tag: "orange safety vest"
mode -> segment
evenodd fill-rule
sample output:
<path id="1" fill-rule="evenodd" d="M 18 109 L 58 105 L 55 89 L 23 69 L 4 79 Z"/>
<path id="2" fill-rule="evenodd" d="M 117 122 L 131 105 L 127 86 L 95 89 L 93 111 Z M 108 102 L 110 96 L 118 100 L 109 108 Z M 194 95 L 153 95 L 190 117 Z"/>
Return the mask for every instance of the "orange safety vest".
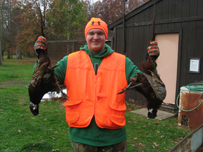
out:
<path id="1" fill-rule="evenodd" d="M 72 53 L 68 57 L 66 74 L 64 83 L 67 88 L 67 94 L 70 98 L 64 104 L 66 107 L 66 120 L 70 127 L 82 128 L 87 127 L 90 123 L 93 116 L 95 117 L 96 124 L 101 128 L 116 129 L 121 128 L 125 126 L 125 116 L 124 116 L 126 108 L 125 101 L 125 93 L 117 95 L 117 93 L 127 86 L 126 76 L 125 69 L 125 56 L 114 52 L 110 55 L 104 58 L 101 63 L 99 67 L 96 75 L 90 58 L 88 54 L 83 50 Z"/>

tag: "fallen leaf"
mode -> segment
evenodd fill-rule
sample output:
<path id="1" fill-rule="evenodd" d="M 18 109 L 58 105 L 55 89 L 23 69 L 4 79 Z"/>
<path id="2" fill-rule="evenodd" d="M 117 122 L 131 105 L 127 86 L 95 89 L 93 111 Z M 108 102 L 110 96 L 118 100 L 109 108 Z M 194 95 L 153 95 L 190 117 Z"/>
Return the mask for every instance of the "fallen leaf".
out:
<path id="1" fill-rule="evenodd" d="M 141 143 L 139 143 L 139 145 L 144 147 L 145 145 Z"/>
<path id="2" fill-rule="evenodd" d="M 160 146 L 155 142 L 152 143 L 157 147 Z"/>
<path id="3" fill-rule="evenodd" d="M 21 130 L 18 130 L 18 132 L 21 132 Z"/>
<path id="4" fill-rule="evenodd" d="M 165 136 L 163 135 L 159 138 L 165 138 Z"/>
<path id="5" fill-rule="evenodd" d="M 157 133 L 160 133 L 160 131 L 157 131 Z"/>
<path id="6" fill-rule="evenodd" d="M 154 124 L 158 125 L 161 123 L 157 122 Z"/>
<path id="7" fill-rule="evenodd" d="M 138 138 L 136 137 L 133 139 L 136 140 Z"/>
<path id="8" fill-rule="evenodd" d="M 154 145 L 157 147 L 160 145 L 156 144 Z"/>
<path id="9" fill-rule="evenodd" d="M 131 146 L 135 146 L 135 144 L 131 144 Z"/>
<path id="10" fill-rule="evenodd" d="M 136 105 L 137 108 L 142 108 L 142 106 Z"/>

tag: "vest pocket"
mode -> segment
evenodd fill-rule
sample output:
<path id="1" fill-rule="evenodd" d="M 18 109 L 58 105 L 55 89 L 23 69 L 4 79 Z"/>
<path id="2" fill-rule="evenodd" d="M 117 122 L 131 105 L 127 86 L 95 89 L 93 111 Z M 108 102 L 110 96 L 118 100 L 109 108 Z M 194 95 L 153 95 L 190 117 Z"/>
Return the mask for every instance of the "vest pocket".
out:
<path id="1" fill-rule="evenodd" d="M 109 126 L 113 128 L 114 129 L 120 128 L 125 126 L 125 113 L 126 107 L 125 103 L 121 104 L 123 103 L 117 103 L 113 104 L 109 104 L 109 123 L 108 121 Z"/>
<path id="2" fill-rule="evenodd" d="M 71 124 L 72 124 L 78 121 L 80 116 L 79 113 L 66 113 L 66 121 Z"/>
<path id="3" fill-rule="evenodd" d="M 125 102 L 116 102 L 112 103 L 108 101 L 108 106 L 109 104 L 110 109 L 117 111 L 121 111 L 121 112 L 126 110 L 126 107 Z"/>
<path id="4" fill-rule="evenodd" d="M 115 127 L 115 129 L 124 127 L 125 125 L 125 118 L 123 117 L 118 117 L 111 115 L 110 118 L 111 122 L 109 123 L 112 123 L 112 127 Z"/>
<path id="5" fill-rule="evenodd" d="M 68 100 L 63 104 L 66 108 L 66 121 L 70 124 L 76 123 L 79 119 L 80 115 L 77 109 L 78 109 L 80 104 L 81 104 L 82 100 L 77 100 L 77 99 L 75 100 Z"/>
<path id="6" fill-rule="evenodd" d="M 79 104 L 83 101 L 80 99 L 81 100 L 75 99 L 76 100 L 71 99 L 73 100 L 68 100 L 62 105 L 67 106 L 74 106 Z"/>
<path id="7" fill-rule="evenodd" d="M 99 114 L 94 117 L 102 124 L 100 124 L 98 125 L 102 127 L 100 128 L 104 128 L 115 129 L 121 128 L 125 126 L 125 114 L 126 106 L 124 101 L 124 103 L 120 103 L 110 104 L 110 102 L 108 102 L 107 109 L 107 111 L 105 112 L 100 109 L 101 110 L 97 111 L 98 113 Z M 102 107 L 102 105 L 101 105 L 97 107 Z"/>

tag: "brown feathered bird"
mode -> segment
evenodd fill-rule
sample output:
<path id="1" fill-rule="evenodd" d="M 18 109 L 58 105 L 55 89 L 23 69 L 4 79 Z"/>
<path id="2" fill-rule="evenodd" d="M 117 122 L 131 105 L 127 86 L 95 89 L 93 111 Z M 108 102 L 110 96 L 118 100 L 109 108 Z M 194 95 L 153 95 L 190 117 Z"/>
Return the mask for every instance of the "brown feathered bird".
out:
<path id="1" fill-rule="evenodd" d="M 51 63 L 50 59 L 48 55 L 47 46 L 47 41 L 44 35 L 44 25 L 40 8 L 36 2 L 36 4 L 39 10 L 41 18 L 41 36 L 38 37 L 34 45 L 34 50 L 36 53 L 38 57 L 38 63 L 33 73 L 31 81 L 29 88 L 30 105 L 30 109 L 31 111 L 34 115 L 38 115 L 39 113 L 39 104 L 41 100 L 45 93 L 46 93 L 49 91 L 61 91 L 63 98 L 61 98 L 66 100 L 67 98 L 66 94 L 64 94 L 60 87 L 56 77 L 55 76 L 54 72 L 54 68 L 58 66 L 56 65 L 52 67 L 51 68 Z"/>
<path id="2" fill-rule="evenodd" d="M 66 101 L 67 97 L 66 94 L 64 94 L 60 87 L 56 77 L 55 76 L 54 72 L 54 68 L 58 66 L 56 65 L 52 67 L 51 66 L 51 62 L 49 57 L 47 53 L 47 45 L 46 38 L 42 36 L 39 36 L 36 42 L 35 41 L 34 49 L 38 55 L 38 63 L 33 73 L 31 81 L 29 88 L 30 105 L 30 109 L 31 111 L 34 115 L 38 115 L 39 113 L 39 104 L 41 100 L 44 95 L 45 94 L 50 91 L 61 91 L 64 100 L 65 99 Z"/>
<path id="3" fill-rule="evenodd" d="M 39 36 L 34 45 L 34 49 L 38 55 L 38 63 L 34 71 L 32 76 L 31 81 L 29 88 L 29 95 L 31 104 L 30 105 L 30 109 L 33 114 L 36 115 L 38 114 L 39 104 L 44 94 L 53 89 L 57 87 L 57 82 L 54 75 L 54 68 L 51 67 L 51 63 L 49 58 L 47 54 L 47 42 L 45 37 L 41 36 Z"/>
<path id="4" fill-rule="evenodd" d="M 137 73 L 137 76 L 135 77 L 131 77 L 131 82 L 121 93 L 127 90 L 135 88 L 135 90 L 142 94 L 147 100 L 148 116 L 150 118 L 155 118 L 157 115 L 157 111 L 160 107 L 166 95 L 166 91 L 164 83 L 161 80 L 156 70 L 156 66 L 155 59 L 151 58 L 153 57 L 148 56 L 148 58 L 146 62 L 144 60 L 141 65 L 143 73 Z"/>

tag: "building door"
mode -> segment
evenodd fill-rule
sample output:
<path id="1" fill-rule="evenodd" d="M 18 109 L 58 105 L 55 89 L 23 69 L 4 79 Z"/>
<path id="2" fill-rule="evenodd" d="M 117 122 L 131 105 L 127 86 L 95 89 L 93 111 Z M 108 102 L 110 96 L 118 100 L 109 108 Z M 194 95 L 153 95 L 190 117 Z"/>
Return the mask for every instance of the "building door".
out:
<path id="1" fill-rule="evenodd" d="M 164 103 L 169 104 L 175 104 L 176 87 L 177 77 L 178 59 L 178 50 L 179 38 L 179 34 L 157 34 L 155 38 L 155 39 L 158 43 L 158 45 L 160 49 L 160 55 L 158 59 L 157 60 L 157 69 L 160 76 L 162 80 L 165 84 L 167 93 Z"/>

